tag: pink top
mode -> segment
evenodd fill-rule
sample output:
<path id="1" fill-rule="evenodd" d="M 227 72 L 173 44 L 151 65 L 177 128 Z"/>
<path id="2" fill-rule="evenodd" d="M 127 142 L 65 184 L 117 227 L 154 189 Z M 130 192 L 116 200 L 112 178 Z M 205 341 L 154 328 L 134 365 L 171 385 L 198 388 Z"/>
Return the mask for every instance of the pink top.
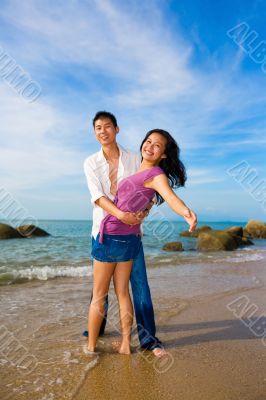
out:
<path id="1" fill-rule="evenodd" d="M 127 212 L 136 212 L 145 209 L 155 194 L 155 190 L 146 187 L 142 184 L 160 174 L 164 174 L 164 171 L 160 167 L 156 166 L 151 168 L 141 171 L 122 180 L 118 185 L 117 193 L 113 202 L 121 210 Z M 100 235 L 99 242 L 103 244 L 103 234 L 119 235 L 138 234 L 140 233 L 140 224 L 131 226 L 124 223 L 112 215 L 108 214 L 102 221 L 100 227 Z"/>

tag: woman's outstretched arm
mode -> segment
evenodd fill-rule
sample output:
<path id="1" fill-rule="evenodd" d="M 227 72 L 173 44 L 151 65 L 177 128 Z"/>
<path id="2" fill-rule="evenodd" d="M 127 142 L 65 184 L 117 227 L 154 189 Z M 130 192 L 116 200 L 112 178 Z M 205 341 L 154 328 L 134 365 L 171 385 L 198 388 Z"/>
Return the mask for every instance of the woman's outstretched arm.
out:
<path id="1" fill-rule="evenodd" d="M 168 178 L 164 174 L 160 174 L 150 180 L 145 182 L 145 186 L 153 189 L 158 192 L 167 203 L 173 211 L 183 217 L 190 226 L 189 231 L 192 232 L 195 230 L 197 223 L 197 217 L 195 213 L 187 207 L 183 200 L 178 197 L 169 184 Z"/>

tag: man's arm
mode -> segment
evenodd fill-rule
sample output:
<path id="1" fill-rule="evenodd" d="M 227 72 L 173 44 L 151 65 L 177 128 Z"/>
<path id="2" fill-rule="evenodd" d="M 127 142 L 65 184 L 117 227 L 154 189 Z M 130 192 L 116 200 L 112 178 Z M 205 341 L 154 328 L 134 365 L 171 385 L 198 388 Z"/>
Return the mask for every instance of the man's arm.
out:
<path id="1" fill-rule="evenodd" d="M 140 220 L 135 213 L 129 212 L 125 212 L 121 210 L 108 198 L 104 196 L 103 196 L 94 202 L 98 205 L 98 206 L 105 210 L 107 213 L 112 215 L 123 222 L 124 223 L 130 225 L 135 225 L 140 223 Z"/>
<path id="2" fill-rule="evenodd" d="M 140 223 L 139 219 L 135 215 L 135 213 L 124 212 L 117 207 L 115 205 L 105 194 L 103 188 L 102 184 L 99 179 L 91 162 L 87 159 L 84 164 L 84 170 L 86 177 L 88 186 L 91 196 L 91 202 L 96 204 L 103 209 L 108 213 L 114 216 L 123 222 L 129 225 L 134 225 Z"/>

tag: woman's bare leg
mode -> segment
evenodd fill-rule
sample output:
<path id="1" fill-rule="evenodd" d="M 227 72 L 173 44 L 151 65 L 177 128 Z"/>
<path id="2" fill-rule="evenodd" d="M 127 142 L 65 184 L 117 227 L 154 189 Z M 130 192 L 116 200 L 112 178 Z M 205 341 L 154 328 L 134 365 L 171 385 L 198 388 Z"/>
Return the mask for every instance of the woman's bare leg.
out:
<path id="1" fill-rule="evenodd" d="M 101 262 L 94 259 L 93 264 L 93 296 L 89 311 L 88 322 L 88 329 L 89 333 L 88 344 L 88 350 L 94 353 L 99 333 L 100 328 L 104 315 L 104 304 L 105 298 L 108 293 L 111 278 L 114 272 L 117 263 Z"/>
<path id="2" fill-rule="evenodd" d="M 118 353 L 125 354 L 131 354 L 130 346 L 131 338 L 131 334 L 133 319 L 133 308 L 131 299 L 129 291 L 129 281 L 133 262 L 132 260 L 127 262 L 121 262 L 117 263 L 114 273 L 114 286 L 116 294 L 118 299 L 120 311 L 120 315 L 122 336 L 122 340 L 120 348 Z"/>

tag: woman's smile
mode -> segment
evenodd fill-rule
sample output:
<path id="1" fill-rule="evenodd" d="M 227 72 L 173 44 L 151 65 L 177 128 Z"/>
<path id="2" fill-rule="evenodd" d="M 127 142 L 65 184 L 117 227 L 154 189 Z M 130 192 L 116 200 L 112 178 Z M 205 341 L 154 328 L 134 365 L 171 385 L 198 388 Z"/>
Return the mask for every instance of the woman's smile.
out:
<path id="1" fill-rule="evenodd" d="M 144 148 L 144 151 L 147 155 L 151 156 L 155 154 L 149 150 L 145 149 Z"/>

